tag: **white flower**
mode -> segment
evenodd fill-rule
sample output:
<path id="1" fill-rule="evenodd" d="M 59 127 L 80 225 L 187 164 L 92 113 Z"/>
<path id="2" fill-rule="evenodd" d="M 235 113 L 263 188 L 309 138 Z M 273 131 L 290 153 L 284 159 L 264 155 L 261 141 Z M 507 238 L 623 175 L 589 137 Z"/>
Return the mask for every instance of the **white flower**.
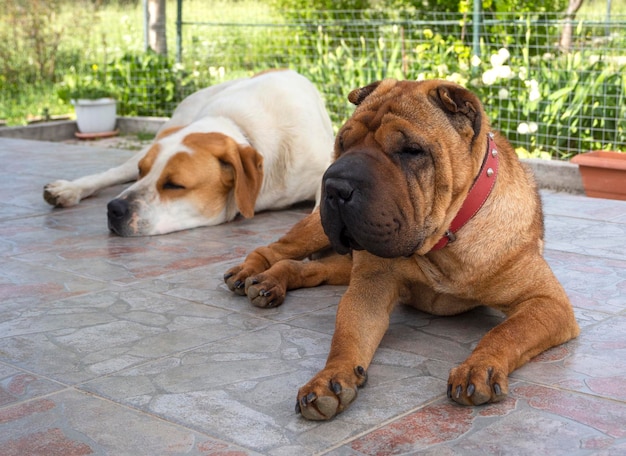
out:
<path id="1" fill-rule="evenodd" d="M 541 99 L 541 95 L 538 82 L 534 79 L 530 79 L 532 80 L 525 81 L 525 85 L 530 89 L 529 92 L 529 101 L 536 101 L 540 99 Z"/>
<path id="2" fill-rule="evenodd" d="M 495 69 L 498 78 L 509 79 L 513 76 L 512 70 L 511 69 L 509 65 L 503 65 L 496 68 Z"/>
<path id="3" fill-rule="evenodd" d="M 508 50 L 504 48 L 501 48 L 498 52 L 497 54 L 492 54 L 490 58 L 491 63 L 494 68 L 502 66 L 510 56 L 510 54 Z"/>
<path id="4" fill-rule="evenodd" d="M 533 89 L 535 90 L 531 90 L 529 94 L 529 101 L 534 102 L 532 101 L 537 101 L 541 99 L 541 94 L 538 89 Z"/>
<path id="5" fill-rule="evenodd" d="M 473 55 L 471 58 L 471 64 L 473 67 L 477 67 L 482 63 L 481 58 L 477 55 Z"/>
<path id="6" fill-rule="evenodd" d="M 507 89 L 503 88 L 501 88 L 498 93 L 498 98 L 501 100 L 507 99 L 509 97 L 509 93 Z"/>
<path id="7" fill-rule="evenodd" d="M 441 64 L 437 66 L 437 68 L 438 74 L 443 75 L 443 74 L 447 74 L 449 71 L 448 66 L 445 64 Z"/>
<path id="8" fill-rule="evenodd" d="M 488 69 L 483 73 L 482 77 L 482 81 L 484 84 L 489 86 L 494 84 L 497 80 L 497 74 L 496 70 L 492 69 Z"/>
<path id="9" fill-rule="evenodd" d="M 454 82 L 460 85 L 466 85 L 467 83 L 467 79 L 461 74 L 457 72 L 455 72 L 445 77 L 446 80 Z"/>
<path id="10" fill-rule="evenodd" d="M 521 67 L 519 70 L 518 75 L 519 79 L 523 81 L 525 81 L 528 76 L 528 71 L 526 67 Z"/>
<path id="11" fill-rule="evenodd" d="M 527 123 L 523 122 L 518 125 L 517 130 L 518 134 L 529 134 L 537 132 L 538 128 L 538 124 L 534 122 Z"/>
<path id="12" fill-rule="evenodd" d="M 526 87 L 530 88 L 530 90 L 537 90 L 538 88 L 538 83 L 535 79 L 531 79 L 526 81 L 525 82 Z"/>
<path id="13" fill-rule="evenodd" d="M 490 62 L 493 67 L 496 68 L 500 66 L 504 63 L 504 61 L 499 54 L 492 54 L 490 58 Z"/>
<path id="14" fill-rule="evenodd" d="M 527 123 L 523 122 L 524 123 L 520 123 L 517 128 L 517 132 L 520 134 L 528 134 L 529 132 L 529 126 Z"/>

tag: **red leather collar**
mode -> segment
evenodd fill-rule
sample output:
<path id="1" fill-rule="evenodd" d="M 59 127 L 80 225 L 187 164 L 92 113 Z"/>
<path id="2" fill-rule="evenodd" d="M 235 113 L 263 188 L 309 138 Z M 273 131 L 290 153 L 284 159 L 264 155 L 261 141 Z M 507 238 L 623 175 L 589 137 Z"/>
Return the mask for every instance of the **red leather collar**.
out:
<path id="1" fill-rule="evenodd" d="M 498 154 L 495 143 L 493 133 L 489 133 L 488 138 L 487 152 L 483 161 L 480 171 L 473 184 L 461 208 L 451 223 L 449 228 L 445 234 L 430 251 L 440 250 L 450 243 L 456 241 L 456 233 L 460 229 L 478 212 L 485 202 L 493 189 L 497 177 L 498 169 Z"/>

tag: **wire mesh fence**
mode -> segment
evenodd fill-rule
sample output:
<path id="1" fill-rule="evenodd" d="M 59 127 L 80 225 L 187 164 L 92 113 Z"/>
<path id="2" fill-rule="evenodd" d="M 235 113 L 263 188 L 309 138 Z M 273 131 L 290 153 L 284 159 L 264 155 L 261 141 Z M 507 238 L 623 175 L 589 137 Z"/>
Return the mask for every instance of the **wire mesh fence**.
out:
<path id="1" fill-rule="evenodd" d="M 468 14 L 389 10 L 327 11 L 276 11 L 265 2 L 224 2 L 223 7 L 212 7 L 214 2 L 184 0 L 178 24 L 175 8 L 169 7 L 167 28 L 169 57 L 144 52 L 144 17 L 140 8 L 98 12 L 98 21 L 71 15 L 70 21 L 83 24 L 82 31 L 62 34 L 54 28 L 52 37 L 62 37 L 51 53 L 38 60 L 54 65 L 55 80 L 99 78 L 103 74 L 117 87 L 119 114 L 168 116 L 185 96 L 202 87 L 274 67 L 293 68 L 312 80 L 322 93 L 335 127 L 339 127 L 354 109 L 347 100 L 348 91 L 383 78 L 413 79 L 440 78 L 455 81 L 476 92 L 482 100 L 495 128 L 506 135 L 522 156 L 539 156 L 565 159 L 582 151 L 600 149 L 626 150 L 626 15 L 580 15 L 574 18 L 548 13 Z M 0 59 L 2 99 L 12 90 L 30 85 L 30 79 L 16 78 L 11 86 L 11 71 L 19 67 L 30 68 L 31 56 L 22 51 L 6 55 L 26 61 Z M 26 12 L 13 15 L 15 23 L 6 22 L 6 45 L 0 51 L 25 47 L 26 38 L 21 42 L 10 32 Z M 25 36 L 31 37 L 32 28 L 25 28 Z M 51 41 L 47 35 L 42 35 L 41 43 Z"/>
<path id="2" fill-rule="evenodd" d="M 566 158 L 585 150 L 601 149 L 626 150 L 626 16 L 569 18 L 556 14 L 517 14 L 481 15 L 478 21 L 469 14 L 434 14 L 394 11 L 329 11 L 321 12 L 293 11 L 274 16 L 262 12 L 245 20 L 221 20 L 199 10 L 183 11 L 182 44 L 178 54 L 182 62 L 202 62 L 218 77 L 223 78 L 270 67 L 287 67 L 295 69 L 312 79 L 323 93 L 335 124 L 340 125 L 353 109 L 346 100 L 347 93 L 352 89 L 386 77 L 406 79 L 442 78 L 458 82 L 477 92 L 482 99 L 496 129 L 508 136 L 521 155 Z"/>

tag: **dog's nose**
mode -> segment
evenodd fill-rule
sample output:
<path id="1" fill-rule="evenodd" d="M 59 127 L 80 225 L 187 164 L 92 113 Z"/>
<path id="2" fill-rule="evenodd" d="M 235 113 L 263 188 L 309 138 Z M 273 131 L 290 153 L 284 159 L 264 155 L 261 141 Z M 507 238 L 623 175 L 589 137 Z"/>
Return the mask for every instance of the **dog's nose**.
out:
<path id="1" fill-rule="evenodd" d="M 345 203 L 351 200 L 354 190 L 354 189 L 350 182 L 344 179 L 338 178 L 327 178 L 324 182 L 325 199 L 329 202 L 333 202 L 337 204 Z"/>
<path id="2" fill-rule="evenodd" d="M 109 219 L 115 220 L 124 218 L 128 213 L 129 209 L 129 205 L 127 201 L 123 199 L 117 198 L 119 199 L 114 199 L 109 202 L 107 206 L 107 214 Z"/>

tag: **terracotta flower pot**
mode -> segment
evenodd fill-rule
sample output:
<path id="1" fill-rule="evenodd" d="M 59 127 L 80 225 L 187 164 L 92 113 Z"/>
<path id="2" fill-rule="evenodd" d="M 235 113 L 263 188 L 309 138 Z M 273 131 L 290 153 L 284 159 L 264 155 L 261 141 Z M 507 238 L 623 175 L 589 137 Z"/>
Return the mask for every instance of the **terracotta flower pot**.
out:
<path id="1" fill-rule="evenodd" d="M 592 151 L 577 155 L 570 160 L 577 165 L 578 163 L 586 195 L 592 197 L 626 200 L 626 153 L 611 151 Z"/>

